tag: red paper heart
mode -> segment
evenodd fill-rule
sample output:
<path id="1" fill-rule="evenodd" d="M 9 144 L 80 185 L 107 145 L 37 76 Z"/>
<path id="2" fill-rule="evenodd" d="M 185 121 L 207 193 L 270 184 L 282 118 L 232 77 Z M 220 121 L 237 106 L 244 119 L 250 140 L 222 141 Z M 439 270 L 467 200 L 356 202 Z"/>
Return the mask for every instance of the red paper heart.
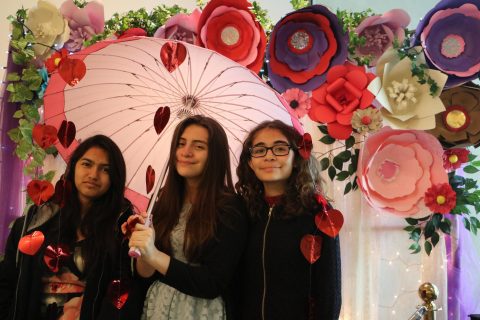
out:
<path id="1" fill-rule="evenodd" d="M 33 139 L 41 148 L 46 149 L 52 145 L 57 139 L 57 130 L 55 127 L 48 125 L 36 124 L 33 129 L 32 132 L 32 137 Z"/>
<path id="2" fill-rule="evenodd" d="M 311 154 L 311 150 L 313 149 L 313 145 L 311 136 L 309 133 L 305 133 L 302 138 L 300 142 L 298 144 L 298 151 L 302 158 L 307 159 L 309 158 Z"/>
<path id="3" fill-rule="evenodd" d="M 66 181 L 63 177 L 59 180 L 58 180 L 55 186 L 55 192 L 53 197 L 52 200 L 54 202 L 60 206 L 60 208 L 63 208 L 66 200 L 70 194 L 72 190 L 71 183 L 70 181 Z"/>
<path id="4" fill-rule="evenodd" d="M 170 108 L 168 107 L 159 107 L 156 112 L 155 114 L 154 121 L 154 126 L 157 133 L 158 134 L 160 134 L 167 124 L 170 118 Z"/>
<path id="5" fill-rule="evenodd" d="M 40 231 L 34 231 L 34 232 L 21 238 L 18 244 L 18 249 L 23 253 L 29 255 L 35 255 L 40 248 L 44 241 L 44 234 Z"/>
<path id="6" fill-rule="evenodd" d="M 76 132 L 75 124 L 73 122 L 69 121 L 63 120 L 61 125 L 58 131 L 58 137 L 59 141 L 64 148 L 68 148 L 71 144 L 75 138 Z"/>
<path id="7" fill-rule="evenodd" d="M 50 245 L 46 248 L 44 256 L 44 261 L 50 270 L 55 273 L 59 271 L 62 267 L 65 261 L 65 260 L 69 258 L 71 254 L 69 249 L 67 245 L 63 244 L 56 245 Z"/>
<path id="8" fill-rule="evenodd" d="M 86 74 L 86 65 L 82 60 L 78 59 L 71 59 L 65 56 L 60 62 L 58 67 L 58 71 L 60 75 L 65 82 L 71 86 L 75 86 Z"/>
<path id="9" fill-rule="evenodd" d="M 146 185 L 147 195 L 151 191 L 154 185 L 155 181 L 155 171 L 150 165 L 147 167 L 146 176 Z"/>
<path id="10" fill-rule="evenodd" d="M 317 228 L 329 236 L 333 238 L 337 236 L 344 223 L 344 218 L 342 214 L 339 210 L 334 209 L 330 209 L 323 212 L 318 213 L 315 217 L 315 223 Z"/>
<path id="11" fill-rule="evenodd" d="M 306 234 L 306 235 L 302 237 L 300 245 L 301 251 L 304 256 L 310 264 L 314 263 L 320 258 L 321 254 L 322 242 L 323 240 L 321 236 L 315 236 L 310 234 Z"/>
<path id="12" fill-rule="evenodd" d="M 186 47 L 182 44 L 178 42 L 168 42 L 163 45 L 160 52 L 160 57 L 162 62 L 167 70 L 171 73 L 183 63 L 186 57 L 187 52 Z"/>
<path id="13" fill-rule="evenodd" d="M 54 188 L 52 184 L 48 181 L 42 180 L 33 180 L 28 183 L 27 188 L 27 193 L 32 200 L 36 205 L 40 205 L 48 200 L 53 196 L 54 192 Z"/>
<path id="14" fill-rule="evenodd" d="M 110 300 L 115 307 L 119 310 L 121 309 L 128 299 L 129 295 L 129 282 L 125 280 L 121 280 L 117 279 L 111 282 L 109 286 L 107 294 Z"/>

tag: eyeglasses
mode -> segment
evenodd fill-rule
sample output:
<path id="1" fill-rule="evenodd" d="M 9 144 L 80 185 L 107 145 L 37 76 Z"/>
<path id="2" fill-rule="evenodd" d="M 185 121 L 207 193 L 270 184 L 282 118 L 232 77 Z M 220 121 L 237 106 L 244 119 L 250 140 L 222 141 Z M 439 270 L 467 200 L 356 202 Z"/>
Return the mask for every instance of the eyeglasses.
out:
<path id="1" fill-rule="evenodd" d="M 293 148 L 289 145 L 284 144 L 286 145 L 275 145 L 271 147 L 259 146 L 252 147 L 249 149 L 251 157 L 257 158 L 266 156 L 268 150 L 271 150 L 274 155 L 277 156 L 284 156 L 289 154 L 290 150 Z"/>

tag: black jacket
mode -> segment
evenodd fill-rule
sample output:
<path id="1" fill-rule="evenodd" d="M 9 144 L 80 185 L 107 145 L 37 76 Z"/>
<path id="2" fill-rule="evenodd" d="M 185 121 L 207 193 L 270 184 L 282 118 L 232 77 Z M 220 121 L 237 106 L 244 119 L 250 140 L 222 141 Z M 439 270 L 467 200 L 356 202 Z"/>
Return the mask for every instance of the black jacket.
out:
<path id="1" fill-rule="evenodd" d="M 195 265 L 188 264 L 171 257 L 170 264 L 166 274 L 162 275 L 157 272 L 151 277 L 150 281 L 159 280 L 185 294 L 206 299 L 213 299 L 219 296 L 223 297 L 226 307 L 227 319 L 233 319 L 238 313 L 234 297 L 239 290 L 236 286 L 239 282 L 233 280 L 237 274 L 239 262 L 246 245 L 248 227 L 245 207 L 240 197 L 234 196 L 223 206 L 218 209 L 221 217 L 218 221 L 215 237 L 202 248 L 199 261 L 195 261 Z"/>
<path id="2" fill-rule="evenodd" d="M 0 319 L 23 320 L 40 319 L 40 300 L 42 289 L 41 278 L 43 274 L 43 257 L 46 246 L 54 242 L 50 231 L 59 218 L 58 207 L 51 204 L 45 204 L 40 207 L 32 206 L 27 215 L 19 218 L 15 221 L 7 241 L 4 260 L 0 263 Z M 146 288 L 141 287 L 141 282 L 133 281 L 134 275 L 132 271 L 130 259 L 128 255 L 128 241 L 124 241 L 119 233 L 118 241 L 120 257 L 116 257 L 112 260 L 104 259 L 99 265 L 98 269 L 88 273 L 81 311 L 81 319 L 135 319 L 140 317 Z M 107 294 L 107 290 L 111 280 L 120 278 L 125 279 L 125 283 L 129 282 L 130 294 L 124 306 L 119 310 L 114 306 Z M 19 240 L 24 235 L 37 230 L 41 231 L 45 236 L 45 240 L 42 246 L 36 254 L 32 256 L 26 255 L 17 250 Z M 132 213 L 130 207 L 123 212 L 118 221 L 118 228 Z"/>
<path id="3" fill-rule="evenodd" d="M 314 222 L 314 214 L 282 219 L 282 205 L 277 205 L 273 207 L 270 221 L 267 226 L 269 208 L 265 203 L 264 214 L 261 218 L 251 219 L 250 234 L 246 252 L 242 260 L 243 272 L 241 284 L 241 319 L 290 320 L 302 320 L 306 319 L 325 320 L 338 319 L 341 306 L 341 281 L 339 237 L 334 239 L 320 232 Z M 321 256 L 312 266 L 301 253 L 300 244 L 302 237 L 307 234 L 322 235 L 322 243 Z M 262 318 L 262 303 L 264 299 L 264 318 Z"/>

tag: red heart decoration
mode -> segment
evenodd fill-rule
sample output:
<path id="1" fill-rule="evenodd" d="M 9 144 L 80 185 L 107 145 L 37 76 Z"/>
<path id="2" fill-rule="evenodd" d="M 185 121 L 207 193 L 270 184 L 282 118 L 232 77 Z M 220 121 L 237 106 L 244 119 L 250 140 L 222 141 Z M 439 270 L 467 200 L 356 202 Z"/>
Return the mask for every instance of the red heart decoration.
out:
<path id="1" fill-rule="evenodd" d="M 328 203 L 324 196 L 320 194 L 315 194 L 315 195 L 317 202 L 318 203 L 322 205 L 325 211 L 328 206 Z"/>
<path id="2" fill-rule="evenodd" d="M 330 209 L 323 212 L 318 213 L 315 217 L 315 223 L 317 228 L 329 236 L 333 238 L 337 236 L 344 223 L 344 218 L 342 214 L 339 210 L 334 209 Z"/>
<path id="3" fill-rule="evenodd" d="M 162 47 L 160 53 L 160 57 L 162 62 L 167 70 L 171 73 L 183 63 L 186 57 L 187 52 L 186 47 L 182 44 L 178 42 L 166 42 Z"/>
<path id="4" fill-rule="evenodd" d="M 63 265 L 65 260 L 69 258 L 71 254 L 69 249 L 67 245 L 63 244 L 59 244 L 57 245 L 50 245 L 46 248 L 44 256 L 44 261 L 49 269 L 56 274 Z"/>
<path id="5" fill-rule="evenodd" d="M 35 142 L 43 149 L 46 149 L 52 145 L 57 139 L 57 130 L 55 127 L 48 125 L 36 124 L 33 129 L 32 132 L 32 137 Z"/>
<path id="6" fill-rule="evenodd" d="M 321 254 L 322 242 L 323 240 L 321 236 L 315 236 L 310 234 L 306 234 L 306 235 L 302 237 L 300 245 L 301 251 L 304 256 L 310 264 L 314 263 L 320 258 Z"/>
<path id="7" fill-rule="evenodd" d="M 71 86 L 75 86 L 86 74 L 86 66 L 83 60 L 77 59 L 71 59 L 65 56 L 60 62 L 58 67 L 58 71 L 60 75 L 65 82 Z"/>
<path id="8" fill-rule="evenodd" d="M 157 133 L 158 134 L 160 134 L 167 124 L 170 118 L 170 108 L 168 107 L 159 107 L 156 112 L 155 114 L 154 121 L 154 126 Z"/>
<path id="9" fill-rule="evenodd" d="M 52 201 L 60 206 L 60 208 L 63 208 L 66 200 L 71 193 L 72 189 L 71 182 L 66 180 L 63 177 L 59 180 L 58 180 L 55 186 L 55 192 Z"/>
<path id="10" fill-rule="evenodd" d="M 309 133 L 305 133 L 302 138 L 298 144 L 298 151 L 301 156 L 305 159 L 309 159 L 309 158 L 311 154 L 311 150 L 313 149 L 313 145 L 311 136 Z"/>
<path id="11" fill-rule="evenodd" d="M 125 280 L 121 280 L 117 279 L 111 282 L 108 289 L 107 294 L 110 300 L 115 307 L 119 310 L 121 309 L 128 299 L 129 295 L 129 282 Z"/>
<path id="12" fill-rule="evenodd" d="M 28 183 L 27 188 L 27 193 L 32 200 L 36 205 L 40 205 L 48 200 L 53 196 L 54 192 L 54 188 L 52 184 L 48 181 L 44 180 L 33 180 Z"/>
<path id="13" fill-rule="evenodd" d="M 23 253 L 29 255 L 35 255 L 40 248 L 43 243 L 45 238 L 43 233 L 40 231 L 34 231 L 34 232 L 21 238 L 18 244 L 18 249 Z"/>
<path id="14" fill-rule="evenodd" d="M 74 139 L 76 134 L 76 130 L 74 122 L 63 120 L 61 125 L 58 131 L 58 137 L 59 141 L 64 148 L 68 148 L 70 146 Z"/>
<path id="15" fill-rule="evenodd" d="M 155 181 L 155 171 L 150 165 L 147 167 L 146 176 L 146 185 L 147 195 L 151 191 L 154 185 Z"/>

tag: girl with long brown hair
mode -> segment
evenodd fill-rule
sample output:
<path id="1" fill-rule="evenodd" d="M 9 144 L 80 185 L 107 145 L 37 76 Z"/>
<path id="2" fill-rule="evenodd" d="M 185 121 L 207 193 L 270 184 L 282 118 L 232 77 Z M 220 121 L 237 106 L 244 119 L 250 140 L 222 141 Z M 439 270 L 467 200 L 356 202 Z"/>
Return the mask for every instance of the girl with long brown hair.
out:
<path id="1" fill-rule="evenodd" d="M 314 220 L 315 214 L 326 208 L 316 200 L 320 191 L 321 181 L 315 158 L 310 155 L 306 159 L 300 155 L 298 145 L 303 138 L 294 128 L 276 120 L 261 123 L 250 132 L 244 143 L 237 172 L 239 179 L 236 185 L 237 192 L 245 198 L 250 220 L 249 238 L 242 264 L 241 299 L 241 319 L 280 319 L 284 320 L 309 319 L 323 320 L 338 319 L 341 305 L 340 254 L 338 237 L 332 238 L 320 232 L 317 228 Z M 309 261 L 302 255 L 300 244 L 304 235 L 320 234 L 321 254 L 317 261 Z"/>
<path id="2" fill-rule="evenodd" d="M 246 242 L 247 227 L 246 218 L 241 199 L 235 195 L 231 177 L 228 141 L 225 133 L 221 126 L 213 119 L 201 116 L 194 116 L 185 119 L 176 127 L 171 144 L 167 175 L 165 184 L 159 192 L 152 213 L 153 228 L 147 227 L 140 223 L 136 224 L 128 245 L 138 248 L 141 254 L 136 263 L 137 272 L 143 277 L 153 280 L 146 296 L 143 319 L 224 319 L 232 314 L 230 283 Z"/>

